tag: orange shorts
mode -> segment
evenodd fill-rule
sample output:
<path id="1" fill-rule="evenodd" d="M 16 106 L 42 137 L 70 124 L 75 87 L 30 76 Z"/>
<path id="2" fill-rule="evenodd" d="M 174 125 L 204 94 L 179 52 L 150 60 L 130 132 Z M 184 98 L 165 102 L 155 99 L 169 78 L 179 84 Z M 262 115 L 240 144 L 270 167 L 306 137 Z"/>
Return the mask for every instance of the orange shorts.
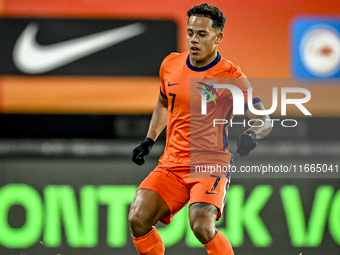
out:
<path id="1" fill-rule="evenodd" d="M 173 216 L 187 204 L 190 199 L 190 205 L 197 202 L 203 202 L 215 205 L 219 210 L 219 212 L 216 220 L 219 220 L 223 211 L 226 193 L 228 189 L 230 181 L 230 172 L 228 173 L 227 178 L 223 178 L 216 176 L 210 176 L 210 174 L 205 178 L 195 178 L 190 173 L 190 168 L 177 168 L 173 171 L 158 165 L 144 180 L 140 185 L 138 189 L 146 189 L 155 191 L 160 195 L 167 204 L 170 210 L 170 215 L 163 218 L 161 222 L 165 224 L 169 224 Z"/>

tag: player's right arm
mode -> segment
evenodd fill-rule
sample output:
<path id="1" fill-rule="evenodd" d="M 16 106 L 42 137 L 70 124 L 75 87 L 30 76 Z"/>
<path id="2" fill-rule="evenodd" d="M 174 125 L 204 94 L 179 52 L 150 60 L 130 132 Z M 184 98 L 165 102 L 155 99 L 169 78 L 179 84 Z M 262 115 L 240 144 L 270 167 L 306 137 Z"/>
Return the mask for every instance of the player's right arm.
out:
<path id="1" fill-rule="evenodd" d="M 160 94 L 157 102 L 154 109 L 147 134 L 147 137 L 151 138 L 154 142 L 156 140 L 159 135 L 165 127 L 167 123 L 168 111 L 168 99 Z"/>
<path id="2" fill-rule="evenodd" d="M 166 87 L 164 81 L 164 75 L 168 61 L 172 59 L 178 55 L 178 53 L 172 53 L 166 57 L 163 61 L 161 65 L 159 74 L 160 80 L 160 93 L 152 115 L 148 130 L 147 135 L 144 141 L 140 143 L 140 145 L 135 148 L 132 153 L 132 161 L 141 166 L 144 162 L 144 156 L 148 155 L 151 150 L 153 145 L 154 145 L 155 141 L 158 137 L 167 124 L 168 114 L 168 100 L 166 94 Z"/>
<path id="3" fill-rule="evenodd" d="M 145 163 L 144 156 L 149 154 L 157 138 L 162 131 L 165 127 L 167 123 L 168 109 L 168 99 L 164 95 L 160 94 L 157 102 L 154 109 L 148 130 L 146 139 L 142 142 L 133 150 L 132 155 L 132 161 L 137 164 L 141 165 Z"/>

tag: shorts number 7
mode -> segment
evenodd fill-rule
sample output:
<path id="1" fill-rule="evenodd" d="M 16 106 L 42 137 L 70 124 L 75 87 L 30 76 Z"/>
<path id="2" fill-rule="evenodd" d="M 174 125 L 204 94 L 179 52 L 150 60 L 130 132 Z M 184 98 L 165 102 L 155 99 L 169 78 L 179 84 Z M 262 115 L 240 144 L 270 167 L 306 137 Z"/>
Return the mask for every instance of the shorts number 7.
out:
<path id="1" fill-rule="evenodd" d="M 212 175 L 210 176 L 216 178 L 217 178 L 214 184 L 211 189 L 212 191 L 216 191 L 215 190 L 219 182 L 221 177 L 220 176 Z"/>

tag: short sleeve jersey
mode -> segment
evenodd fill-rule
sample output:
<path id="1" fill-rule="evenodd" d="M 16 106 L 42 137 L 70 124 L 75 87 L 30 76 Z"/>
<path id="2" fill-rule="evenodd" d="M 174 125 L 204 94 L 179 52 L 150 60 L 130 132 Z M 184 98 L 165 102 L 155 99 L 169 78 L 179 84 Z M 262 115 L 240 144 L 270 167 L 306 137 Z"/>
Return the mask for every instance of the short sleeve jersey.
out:
<path id="1" fill-rule="evenodd" d="M 164 151 L 159 161 L 160 165 L 167 168 L 172 168 L 190 166 L 193 162 L 198 163 L 221 161 L 227 165 L 230 161 L 232 156 L 229 152 L 228 131 L 229 124 L 233 117 L 233 95 L 229 89 L 223 88 L 216 88 L 213 84 L 229 83 L 235 85 L 243 92 L 244 98 L 244 107 L 246 112 L 248 105 L 248 87 L 252 87 L 239 67 L 234 65 L 231 61 L 225 59 L 218 53 L 216 59 L 206 66 L 199 68 L 192 65 L 189 60 L 189 51 L 181 53 L 173 53 L 166 57 L 163 62 L 160 69 L 160 79 L 161 83 L 160 92 L 161 96 L 168 99 L 168 115 L 166 135 L 166 143 Z M 206 114 L 202 115 L 202 96 L 207 97 L 206 110 Z M 261 100 L 253 90 L 252 98 L 254 103 Z M 213 126 L 214 120 L 224 120 L 221 124 Z"/>

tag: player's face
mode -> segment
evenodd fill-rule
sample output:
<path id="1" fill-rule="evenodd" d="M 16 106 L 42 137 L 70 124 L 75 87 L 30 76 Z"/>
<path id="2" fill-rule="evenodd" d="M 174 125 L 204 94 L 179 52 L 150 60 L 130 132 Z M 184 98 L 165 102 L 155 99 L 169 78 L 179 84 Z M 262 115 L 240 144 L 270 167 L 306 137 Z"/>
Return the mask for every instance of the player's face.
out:
<path id="1" fill-rule="evenodd" d="M 206 17 L 192 16 L 188 19 L 187 38 L 187 43 L 190 54 L 189 58 L 192 65 L 198 67 L 202 67 L 207 65 L 215 59 L 217 55 L 217 45 L 221 42 L 223 37 L 223 33 L 216 29 L 212 27 L 213 22 L 212 19 Z"/>

